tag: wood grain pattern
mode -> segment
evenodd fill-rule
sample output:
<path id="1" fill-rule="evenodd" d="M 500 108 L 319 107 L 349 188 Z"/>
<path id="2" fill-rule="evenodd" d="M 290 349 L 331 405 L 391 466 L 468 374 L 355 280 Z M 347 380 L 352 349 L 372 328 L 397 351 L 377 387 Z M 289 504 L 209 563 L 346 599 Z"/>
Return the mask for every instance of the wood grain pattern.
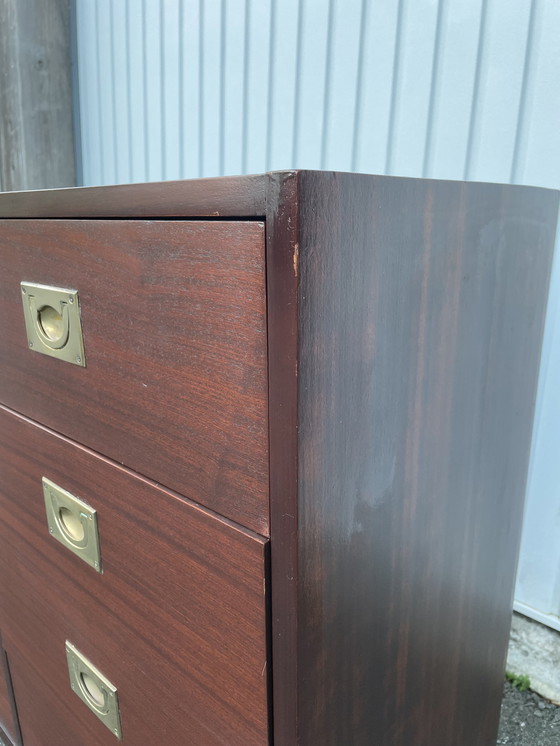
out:
<path id="1" fill-rule="evenodd" d="M 271 576 L 273 685 L 274 744 L 289 746 L 297 743 L 298 651 L 298 515 L 297 470 L 298 382 L 297 371 L 298 323 L 299 179 L 294 173 L 271 174 L 267 218 L 267 294 L 269 398 Z"/>
<path id="2" fill-rule="evenodd" d="M 0 217 L 20 218 L 25 217 L 38 218 L 101 217 L 128 218 L 165 217 L 264 217 L 266 210 L 268 175 L 252 175 L 247 176 L 211 178 L 154 183 L 44 190 L 0 194 Z"/>
<path id="3" fill-rule="evenodd" d="M 262 534 L 268 534 L 268 463 L 264 226 L 261 222 L 0 220 L 0 402 Z M 19 285 L 22 280 L 79 290 L 87 368 L 82 368 L 27 350 Z"/>
<path id="4" fill-rule="evenodd" d="M 0 561 L 1 619 L 26 746 L 114 744 L 114 737 L 70 690 L 64 652 L 65 640 L 70 639 L 119 689 L 124 744 L 146 743 L 262 746 L 268 738 L 266 597 L 264 588 L 266 540 L 236 527 L 91 452 L 0 407 L 0 511 L 3 521 Z M 98 512 L 104 574 L 99 574 L 49 536 L 40 482 L 45 475 L 92 505 Z"/>
<path id="5" fill-rule="evenodd" d="M 11 677 L 8 660 L 3 644 L 1 633 L 0 635 L 0 740 L 9 740 L 13 746 L 20 746 L 21 742 L 17 715 L 13 693 Z M 2 529 L 0 525 L 0 541 L 2 537 Z"/>
<path id="6" fill-rule="evenodd" d="M 41 357 L 41 375 L 26 369 L 27 350 L 0 351 L 0 397 L 63 431 L 260 533 L 269 531 L 267 495 L 270 468 L 270 558 L 273 722 L 275 746 L 491 746 L 495 741 L 511 607 L 547 287 L 558 206 L 557 192 L 519 187 L 309 172 L 281 172 L 262 176 L 0 196 L 1 226 L 2 284 L 26 256 L 56 284 L 59 267 L 36 247 L 47 246 L 49 257 L 65 258 L 63 281 L 80 289 L 91 387 L 79 383 L 80 368 L 64 374 L 64 391 L 58 378 L 62 363 Z M 237 546 L 210 547 L 206 525 L 180 539 L 164 503 L 130 488 L 105 495 L 99 480 L 107 461 L 86 454 L 101 466 L 93 470 L 95 498 L 147 536 L 141 571 L 153 579 L 147 587 L 171 588 L 180 562 L 196 562 L 184 547 L 201 544 L 204 554 L 196 570 L 222 577 Z M 54 636 L 56 610 L 30 568 L 49 559 L 73 602 L 67 623 L 100 646 L 111 636 L 108 622 L 94 629 L 81 618 L 102 595 L 95 577 L 91 599 L 78 573 L 92 574 L 46 538 L 39 539 L 39 518 L 25 526 L 20 507 L 8 518 L 4 560 L 12 587 L 30 588 Z M 42 634 L 23 590 L 6 607 L 6 647 L 14 664 L 16 692 L 29 719 L 28 739 L 40 745 L 42 718 L 55 739 L 57 721 L 69 717 L 69 703 L 55 703 L 43 690 L 33 659 L 49 675 L 56 665 L 36 642 Z M 115 585 L 107 611 L 122 646 L 110 641 L 106 664 L 137 671 L 146 649 L 124 651 L 127 634 L 118 618 L 132 620 L 135 646 L 149 622 L 134 615 L 153 614 L 161 636 L 176 629 L 132 569 L 122 570 L 113 562 Z M 87 314 L 89 307 L 110 305 L 122 284 L 140 296 L 139 326 L 163 338 L 171 365 L 130 321 L 130 301 L 118 301 L 110 322 Z M 257 743 L 267 743 L 263 703 L 256 726 L 249 698 L 227 704 L 239 720 L 215 731 L 230 744 L 248 728 Z M 46 450 L 33 457 L 0 433 L 2 469 L 30 489 L 28 470 L 48 463 Z M 131 220 L 58 221 L 63 217 L 266 217 L 266 336 L 265 332 L 263 230 L 259 223 Z M 260 546 L 223 583 L 252 590 L 265 576 L 263 539 L 240 533 Z M 186 355 L 176 334 L 158 326 L 169 282 L 173 288 L 173 330 L 184 324 L 197 355 Z M 14 298 L 8 289 L 0 300 L 1 338 L 19 340 L 24 324 L 10 315 Z M 226 592 L 210 611 L 219 640 L 226 644 L 239 626 L 220 618 Z M 97 724 L 81 719 L 67 742 L 73 746 L 83 726 L 92 744 L 105 742 Z M 205 743 L 201 722 L 208 701 L 196 700 L 193 743 Z M 69 475 L 78 494 L 89 483 L 84 464 L 79 459 Z M 153 371 L 156 395 L 139 392 L 147 368 Z M 194 256 L 199 286 L 180 284 Z M 88 452 L 54 435 L 48 438 L 79 455 Z M 171 674 L 190 687 L 199 670 Z M 247 675 L 259 698 L 254 656 Z M 111 472 L 146 486 L 123 469 L 110 465 Z M 192 574 L 194 599 L 206 597 Z M 13 219 L 35 214 L 50 218 L 42 222 Z M 161 537 L 155 524 L 162 509 L 165 528 Z M 121 539 L 109 531 L 117 558 Z M 128 702 L 132 712 L 140 695 L 140 686 Z M 118 255 L 109 239 L 119 233 Z M 23 629 L 9 621 L 24 615 Z M 123 439 L 123 417 L 132 418 Z M 61 479 L 68 469 L 55 466 Z"/>
<path id="7" fill-rule="evenodd" d="M 502 186 L 312 173 L 302 173 L 299 192 L 298 527 L 299 578 L 298 637 L 298 743 L 304 746 L 369 746 L 373 741 L 388 746 L 491 746 L 496 738 L 522 515 L 543 324 L 558 202 L 556 192 Z"/>

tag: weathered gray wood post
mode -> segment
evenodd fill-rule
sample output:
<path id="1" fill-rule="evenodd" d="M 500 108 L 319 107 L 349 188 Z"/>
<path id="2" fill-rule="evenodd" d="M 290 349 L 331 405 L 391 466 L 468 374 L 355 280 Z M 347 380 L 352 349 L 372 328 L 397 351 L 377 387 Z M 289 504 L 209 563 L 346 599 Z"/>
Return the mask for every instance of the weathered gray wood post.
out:
<path id="1" fill-rule="evenodd" d="M 76 184 L 76 176 L 72 106 L 72 79 L 70 45 L 70 0 L 0 0 L 0 187 L 2 191 L 68 186 Z"/>

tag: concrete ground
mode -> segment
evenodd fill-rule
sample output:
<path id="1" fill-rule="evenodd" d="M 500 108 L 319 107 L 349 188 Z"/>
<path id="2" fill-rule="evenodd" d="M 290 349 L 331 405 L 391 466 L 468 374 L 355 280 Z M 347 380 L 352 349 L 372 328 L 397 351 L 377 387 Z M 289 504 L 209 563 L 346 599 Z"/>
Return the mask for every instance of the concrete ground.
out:
<path id="1" fill-rule="evenodd" d="M 497 745 L 522 746 L 560 746 L 560 663 L 560 634 L 553 630 L 521 615 L 514 614 L 512 624 L 506 670 L 512 674 L 527 677 L 530 683 L 530 689 L 520 693 L 510 682 L 505 684 L 499 735 Z"/>
<path id="2" fill-rule="evenodd" d="M 545 698 L 560 704 L 560 633 L 519 614 L 513 614 L 506 670 L 515 674 L 528 676 L 531 683 L 531 689 Z M 560 746 L 560 738 L 557 745 Z"/>

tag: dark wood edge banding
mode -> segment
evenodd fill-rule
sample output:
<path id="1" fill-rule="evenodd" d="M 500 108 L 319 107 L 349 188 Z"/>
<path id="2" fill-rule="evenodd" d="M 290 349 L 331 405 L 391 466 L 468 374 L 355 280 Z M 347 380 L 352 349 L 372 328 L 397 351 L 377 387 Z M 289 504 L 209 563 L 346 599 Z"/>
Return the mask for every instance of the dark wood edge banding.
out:
<path id="1" fill-rule="evenodd" d="M 6 746 L 22 746 L 22 739 L 16 703 L 12 683 L 12 681 L 7 653 L 3 645 L 2 637 L 0 632 L 0 675 L 4 676 L 11 707 L 13 726 L 15 731 L 13 736 L 16 740 L 12 742 L 11 738 L 3 730 L 0 725 L 0 739 L 6 742 Z"/>
<path id="2" fill-rule="evenodd" d="M 298 277 L 298 201 L 298 173 L 270 174 L 267 205 L 267 291 L 269 398 L 271 564 L 272 616 L 272 663 L 274 675 L 273 706 L 274 744 L 297 744 L 297 651 L 298 551 L 297 530 L 298 526 L 297 503 L 297 417 Z"/>

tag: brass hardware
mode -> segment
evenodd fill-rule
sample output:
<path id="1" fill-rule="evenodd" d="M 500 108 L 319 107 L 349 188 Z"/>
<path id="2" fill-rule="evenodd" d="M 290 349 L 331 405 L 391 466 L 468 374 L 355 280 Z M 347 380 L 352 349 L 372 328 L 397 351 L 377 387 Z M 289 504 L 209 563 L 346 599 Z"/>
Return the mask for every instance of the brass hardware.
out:
<path id="1" fill-rule="evenodd" d="M 76 290 L 60 288 L 25 282 L 21 282 L 22 300 L 29 348 L 33 351 L 52 356 L 85 368 L 85 360 L 78 294 Z"/>
<path id="2" fill-rule="evenodd" d="M 81 653 L 67 640 L 65 645 L 71 688 L 89 708 L 120 741 L 122 736 L 118 698 L 118 692 L 115 686 Z"/>
<path id="3" fill-rule="evenodd" d="M 43 476 L 42 481 L 48 524 L 51 535 L 88 564 L 101 573 L 102 569 L 97 519 L 97 512 L 89 505 Z"/>

